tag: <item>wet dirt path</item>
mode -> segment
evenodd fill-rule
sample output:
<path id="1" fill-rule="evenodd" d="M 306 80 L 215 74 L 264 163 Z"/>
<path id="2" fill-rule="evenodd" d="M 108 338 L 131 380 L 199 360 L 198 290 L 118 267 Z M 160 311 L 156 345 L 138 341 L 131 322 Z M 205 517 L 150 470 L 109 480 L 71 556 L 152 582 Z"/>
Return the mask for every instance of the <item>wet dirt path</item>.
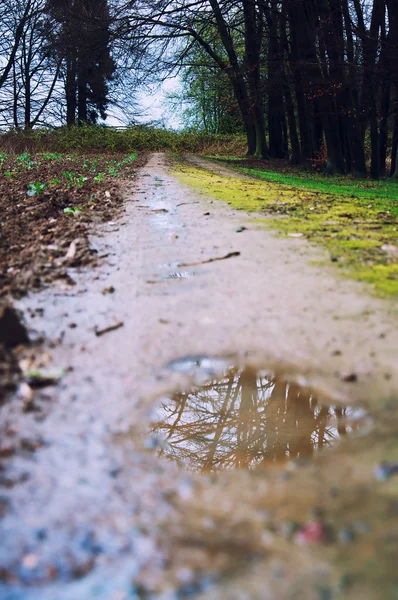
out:
<path id="1" fill-rule="evenodd" d="M 280 534 L 277 524 L 307 519 L 310 511 L 321 504 L 342 528 L 346 513 L 355 512 L 358 499 L 363 498 L 363 511 L 357 520 L 371 520 L 393 500 L 391 488 L 369 491 L 374 465 L 397 450 L 393 443 L 398 385 L 396 307 L 368 296 L 361 285 L 336 278 L 333 271 L 308 264 L 324 255 L 301 240 L 284 240 L 247 222 L 247 217 L 223 204 L 197 195 L 170 173 L 165 155 L 153 155 L 139 176 L 124 215 L 118 221 L 101 226 L 90 242 L 104 261 L 100 268 L 70 273 L 77 285 L 44 291 L 20 303 L 35 316 L 28 324 L 53 341 L 52 364 L 69 370 L 58 388 L 46 390 L 40 411 L 19 416 L 20 405 L 9 403 L 3 410 L 3 419 L 25 430 L 27 439 L 41 442 L 36 453 L 22 453 L 11 461 L 7 475 L 10 485 L 0 493 L 6 512 L 0 524 L 0 536 L 8 542 L 0 550 L 0 565 L 7 585 L 0 587 L 0 599 L 65 600 L 198 597 L 225 598 L 299 598 L 338 597 L 342 576 L 336 567 L 346 548 L 302 549 Z M 387 418 L 381 417 L 373 438 L 347 441 L 348 452 L 339 451 L 339 466 L 327 453 L 294 477 L 273 467 L 261 475 L 241 470 L 206 476 L 186 472 L 171 460 L 159 459 L 149 447 L 157 444 L 149 432 L 156 398 L 187 382 L 187 377 L 164 367 L 181 356 L 238 356 L 238 363 L 281 368 L 296 374 L 337 401 L 364 404 L 372 414 L 388 407 Z M 385 523 L 362 551 L 354 550 L 363 560 L 353 566 L 353 573 L 372 562 L 380 546 L 387 547 L 384 561 L 387 572 L 394 555 L 385 540 Z M 387 574 L 376 570 L 365 597 L 376 598 L 379 579 Z M 336 500 L 325 491 L 340 486 L 342 476 L 348 479 L 347 490 Z M 357 598 L 362 590 L 362 581 L 343 597 Z M 200 264 L 232 253 L 231 258 Z M 333 594 L 321 596 L 329 584 Z M 114 325 L 119 328 L 96 336 Z"/>

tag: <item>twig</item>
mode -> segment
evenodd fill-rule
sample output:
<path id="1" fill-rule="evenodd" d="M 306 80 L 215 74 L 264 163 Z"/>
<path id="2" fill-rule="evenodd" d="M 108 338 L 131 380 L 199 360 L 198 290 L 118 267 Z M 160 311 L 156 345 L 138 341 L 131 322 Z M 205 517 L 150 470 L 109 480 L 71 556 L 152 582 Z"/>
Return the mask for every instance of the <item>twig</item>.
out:
<path id="1" fill-rule="evenodd" d="M 113 325 L 111 325 L 102 329 L 95 329 L 95 333 L 97 337 L 99 337 L 105 334 L 116 330 L 124 326 L 124 322 L 119 321 Z"/>
<path id="2" fill-rule="evenodd" d="M 190 267 L 214 262 L 228 259 L 234 257 L 238 257 L 242 253 L 238 252 L 232 252 L 222 257 L 211 258 L 206 260 L 192 263 L 182 263 L 178 264 L 178 268 L 185 267 Z"/>

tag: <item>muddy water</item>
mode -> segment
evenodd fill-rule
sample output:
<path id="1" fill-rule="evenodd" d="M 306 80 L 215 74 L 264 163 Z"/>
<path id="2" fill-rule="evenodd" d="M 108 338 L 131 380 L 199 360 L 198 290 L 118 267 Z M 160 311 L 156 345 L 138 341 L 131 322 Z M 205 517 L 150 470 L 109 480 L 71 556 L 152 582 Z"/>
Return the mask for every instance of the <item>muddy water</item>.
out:
<path id="1" fill-rule="evenodd" d="M 213 473 L 226 469 L 266 467 L 269 463 L 283 463 L 289 460 L 311 458 L 315 453 L 332 446 L 348 435 L 364 434 L 370 423 L 365 411 L 359 407 L 333 406 L 332 401 L 294 383 L 288 383 L 283 378 L 249 368 L 230 368 L 222 378 L 209 381 L 203 385 L 161 400 L 151 432 L 161 447 L 158 451 L 160 457 L 174 460 L 184 469 L 206 473 Z M 200 362 L 206 365 L 206 358 Z"/>

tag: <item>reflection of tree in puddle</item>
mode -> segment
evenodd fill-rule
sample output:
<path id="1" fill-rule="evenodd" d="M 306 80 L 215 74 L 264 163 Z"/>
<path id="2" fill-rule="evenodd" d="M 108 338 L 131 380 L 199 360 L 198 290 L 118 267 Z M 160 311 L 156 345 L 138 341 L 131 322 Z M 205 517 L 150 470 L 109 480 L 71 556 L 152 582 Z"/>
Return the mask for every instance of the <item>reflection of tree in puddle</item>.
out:
<path id="1" fill-rule="evenodd" d="M 359 409 L 332 407 L 310 392 L 294 384 L 247 369 L 239 371 L 232 370 L 223 378 L 186 393 L 179 393 L 163 403 L 159 410 L 157 421 L 153 428 L 153 433 L 160 434 L 167 442 L 161 452 L 163 456 L 181 462 L 189 469 L 207 472 L 235 468 L 250 468 L 272 461 L 292 459 L 311 456 L 317 451 L 332 444 L 335 440 L 358 428 L 357 417 L 363 416 L 363 411 Z"/>

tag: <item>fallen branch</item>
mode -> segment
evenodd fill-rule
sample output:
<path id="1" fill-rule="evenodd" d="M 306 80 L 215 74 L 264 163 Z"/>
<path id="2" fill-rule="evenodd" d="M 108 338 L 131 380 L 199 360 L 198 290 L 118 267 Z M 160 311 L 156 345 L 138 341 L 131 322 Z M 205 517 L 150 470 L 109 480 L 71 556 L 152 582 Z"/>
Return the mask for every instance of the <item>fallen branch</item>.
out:
<path id="1" fill-rule="evenodd" d="M 232 252 L 222 257 L 211 258 L 206 260 L 192 263 L 183 263 L 177 264 L 178 268 L 185 267 L 190 267 L 205 264 L 212 263 L 218 261 L 225 260 L 234 257 L 238 257 L 242 253 L 238 252 Z"/>
<path id="2" fill-rule="evenodd" d="M 113 325 L 111 325 L 102 329 L 95 329 L 95 333 L 97 337 L 99 337 L 105 334 L 116 330 L 124 326 L 124 322 L 119 321 Z"/>

